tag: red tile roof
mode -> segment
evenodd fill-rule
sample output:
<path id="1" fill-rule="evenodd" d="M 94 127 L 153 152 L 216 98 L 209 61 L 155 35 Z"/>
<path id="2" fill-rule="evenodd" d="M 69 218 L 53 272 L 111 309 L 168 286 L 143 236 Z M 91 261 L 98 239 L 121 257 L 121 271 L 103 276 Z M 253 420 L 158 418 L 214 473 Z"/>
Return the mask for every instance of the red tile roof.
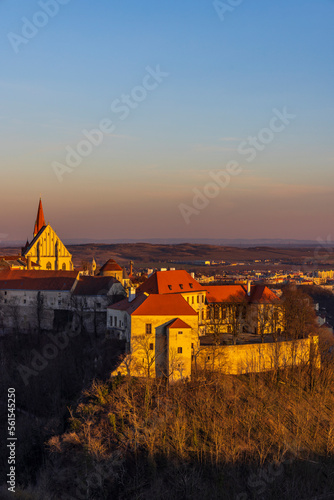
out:
<path id="1" fill-rule="evenodd" d="M 248 296 L 246 287 L 241 285 L 222 285 L 220 286 L 209 286 L 206 288 L 207 292 L 206 297 L 208 303 L 212 303 L 227 302 L 237 300 L 246 300 L 250 303 L 267 303 L 279 301 L 279 297 L 267 287 L 264 285 L 252 285 L 250 296 Z"/>
<path id="2" fill-rule="evenodd" d="M 251 292 L 249 298 L 248 296 L 248 301 L 251 303 L 262 303 L 279 302 L 280 300 L 278 296 L 266 286 L 264 285 L 252 285 L 251 288 Z"/>
<path id="3" fill-rule="evenodd" d="M 0 289 L 5 290 L 12 290 L 16 289 L 25 290 L 57 290 L 62 291 L 71 290 L 72 287 L 77 277 L 78 273 L 74 271 L 57 271 L 11 270 L 5 270 L 0 272 Z"/>
<path id="4" fill-rule="evenodd" d="M 108 307 L 111 309 L 127 311 L 129 314 L 136 315 L 145 315 L 182 316 L 197 316 L 197 314 L 194 310 L 181 295 L 160 295 L 156 294 L 148 295 L 144 293 L 139 295 L 131 302 L 126 299 L 116 304 Z"/>
<path id="5" fill-rule="evenodd" d="M 77 282 L 74 290 L 72 295 L 83 295 L 87 296 L 92 295 L 106 295 L 114 283 L 119 283 L 119 281 L 113 277 L 97 276 L 81 276 Z"/>
<path id="6" fill-rule="evenodd" d="M 143 284 L 138 287 L 138 292 L 146 292 L 152 294 L 172 294 L 185 292 L 202 291 L 206 290 L 184 270 L 176 270 L 174 271 L 157 271 L 146 280 Z"/>
<path id="7" fill-rule="evenodd" d="M 181 319 L 178 318 L 172 322 L 169 326 L 168 328 L 182 329 L 191 328 L 188 324 L 181 320 Z"/>
<path id="8" fill-rule="evenodd" d="M 122 271 L 122 268 L 118 265 L 116 261 L 112 259 L 109 259 L 102 267 L 101 266 L 100 273 L 103 272 L 118 271 Z"/>
<path id="9" fill-rule="evenodd" d="M 239 298 L 244 300 L 245 296 L 245 292 L 244 288 L 240 285 L 223 285 L 219 286 L 207 286 L 206 291 L 207 291 L 206 296 L 207 302 L 210 303 L 228 302 L 234 299 L 234 300 Z"/>

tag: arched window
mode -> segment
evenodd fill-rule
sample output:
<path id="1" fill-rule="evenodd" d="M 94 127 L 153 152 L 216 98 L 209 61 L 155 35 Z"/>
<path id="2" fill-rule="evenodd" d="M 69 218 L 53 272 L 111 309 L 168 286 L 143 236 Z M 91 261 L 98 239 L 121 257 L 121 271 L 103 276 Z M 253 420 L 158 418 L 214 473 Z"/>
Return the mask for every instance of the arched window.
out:
<path id="1" fill-rule="evenodd" d="M 62 270 L 66 271 L 64 270 L 66 270 L 66 265 L 64 262 L 62 265 Z"/>
<path id="2" fill-rule="evenodd" d="M 46 265 L 46 269 L 49 270 L 51 270 L 51 266 L 52 268 L 51 263 L 52 262 L 48 262 Z"/>

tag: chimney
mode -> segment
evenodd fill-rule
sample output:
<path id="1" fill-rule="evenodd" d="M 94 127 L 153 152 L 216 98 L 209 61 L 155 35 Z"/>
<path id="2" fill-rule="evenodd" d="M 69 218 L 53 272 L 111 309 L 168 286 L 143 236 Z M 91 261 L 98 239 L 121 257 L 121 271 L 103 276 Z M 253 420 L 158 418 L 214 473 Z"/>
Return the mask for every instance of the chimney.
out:
<path id="1" fill-rule="evenodd" d="M 251 292 L 251 280 L 248 279 L 247 282 L 247 295 L 250 296 Z"/>
<path id="2" fill-rule="evenodd" d="M 133 274 L 133 261 L 130 261 L 130 276 L 134 275 Z"/>
<path id="3" fill-rule="evenodd" d="M 135 299 L 136 295 L 136 289 L 133 287 L 129 287 L 128 290 L 128 301 L 131 302 Z"/>

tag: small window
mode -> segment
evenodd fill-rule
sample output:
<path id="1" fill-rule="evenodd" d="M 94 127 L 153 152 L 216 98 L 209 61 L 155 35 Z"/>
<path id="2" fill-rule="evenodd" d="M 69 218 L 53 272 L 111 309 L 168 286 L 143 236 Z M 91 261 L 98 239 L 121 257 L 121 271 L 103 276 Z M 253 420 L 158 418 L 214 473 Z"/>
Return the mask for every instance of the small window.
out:
<path id="1" fill-rule="evenodd" d="M 51 270 L 51 266 L 52 268 L 51 263 L 52 262 L 48 262 L 46 265 L 46 269 L 49 270 Z"/>
<path id="2" fill-rule="evenodd" d="M 154 350 L 154 344 L 152 343 L 149 344 L 149 349 L 152 350 Z"/>
<path id="3" fill-rule="evenodd" d="M 183 284 L 179 284 L 181 290 L 183 290 Z"/>
<path id="4" fill-rule="evenodd" d="M 26 304 L 26 299 L 25 300 L 24 298 L 23 303 Z"/>
<path id="5" fill-rule="evenodd" d="M 5 291 L 4 294 L 7 295 L 7 291 Z"/>
<path id="6" fill-rule="evenodd" d="M 62 305 L 61 304 L 61 300 L 58 300 L 58 306 Z"/>
<path id="7" fill-rule="evenodd" d="M 193 284 L 191 283 L 189 283 L 190 288 L 193 288 Z"/>
<path id="8" fill-rule="evenodd" d="M 178 351 L 176 352 L 181 353 L 182 353 L 182 347 L 178 347 Z"/>
<path id="9" fill-rule="evenodd" d="M 200 301 L 200 297 L 201 296 L 197 295 L 197 303 L 201 302 Z"/>
<path id="10" fill-rule="evenodd" d="M 168 285 L 169 290 L 172 290 L 172 285 Z"/>
<path id="11" fill-rule="evenodd" d="M 189 297 L 187 297 L 187 301 L 189 304 Z"/>
<path id="12" fill-rule="evenodd" d="M 113 318 L 111 315 L 110 320 L 110 326 L 114 325 L 113 324 Z"/>
<path id="13" fill-rule="evenodd" d="M 192 304 L 194 304 L 194 296 L 192 296 Z"/>
<path id="14" fill-rule="evenodd" d="M 122 325 L 121 320 L 119 320 L 119 327 L 123 326 Z"/>
<path id="15" fill-rule="evenodd" d="M 117 317 L 114 317 L 114 326 L 117 326 Z"/>
<path id="16" fill-rule="evenodd" d="M 146 324 L 145 327 L 146 334 L 151 334 L 152 332 L 152 324 Z"/>
<path id="17" fill-rule="evenodd" d="M 66 270 L 66 265 L 64 262 L 62 265 L 62 270 L 66 271 L 64 270 Z"/>
<path id="18" fill-rule="evenodd" d="M 178 331 L 178 334 L 183 334 L 183 331 Z"/>

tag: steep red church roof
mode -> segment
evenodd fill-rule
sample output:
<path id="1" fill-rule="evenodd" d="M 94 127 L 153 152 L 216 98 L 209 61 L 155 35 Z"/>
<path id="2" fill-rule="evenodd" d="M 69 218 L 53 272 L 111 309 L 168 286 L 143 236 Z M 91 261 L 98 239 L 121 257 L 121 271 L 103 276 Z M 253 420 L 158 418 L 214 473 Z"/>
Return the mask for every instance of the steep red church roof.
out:
<path id="1" fill-rule="evenodd" d="M 41 199 L 40 198 L 39 203 L 38 210 L 35 224 L 33 236 L 35 237 L 42 228 L 43 227 L 46 225 L 44 215 Z"/>

